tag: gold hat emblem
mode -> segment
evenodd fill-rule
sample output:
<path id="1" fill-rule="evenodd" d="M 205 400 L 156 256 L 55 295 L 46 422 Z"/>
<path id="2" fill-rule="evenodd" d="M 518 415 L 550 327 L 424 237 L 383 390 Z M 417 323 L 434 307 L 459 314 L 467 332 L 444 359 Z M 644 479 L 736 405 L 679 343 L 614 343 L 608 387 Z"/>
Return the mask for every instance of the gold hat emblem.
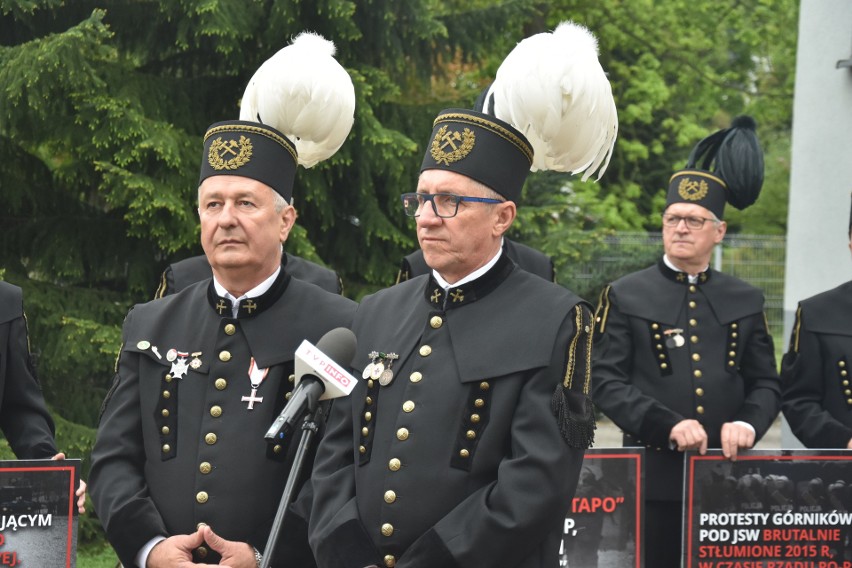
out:
<path id="1" fill-rule="evenodd" d="M 431 155 L 438 164 L 443 163 L 447 165 L 465 158 L 471 151 L 475 144 L 475 133 L 468 128 L 464 128 L 463 132 L 455 131 L 448 131 L 448 125 L 444 125 L 436 133 L 431 145 Z"/>
<path id="2" fill-rule="evenodd" d="M 249 138 L 245 136 L 240 136 L 239 142 L 232 139 L 224 142 L 221 137 L 213 141 L 208 152 L 208 162 L 214 170 L 234 170 L 248 163 L 251 159 L 253 147 Z"/>
<path id="3" fill-rule="evenodd" d="M 699 201 L 707 195 L 709 188 L 709 186 L 705 180 L 696 180 L 685 176 L 680 182 L 678 186 L 678 194 L 684 199 L 688 201 Z"/>

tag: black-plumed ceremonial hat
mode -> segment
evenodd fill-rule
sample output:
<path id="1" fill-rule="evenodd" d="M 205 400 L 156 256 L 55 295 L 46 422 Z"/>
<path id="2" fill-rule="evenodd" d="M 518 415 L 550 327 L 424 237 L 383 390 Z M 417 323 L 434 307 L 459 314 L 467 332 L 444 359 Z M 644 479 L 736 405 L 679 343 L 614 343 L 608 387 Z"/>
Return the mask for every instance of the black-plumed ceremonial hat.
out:
<path id="1" fill-rule="evenodd" d="M 242 176 L 262 182 L 284 197 L 287 202 L 291 201 L 296 170 L 297 156 L 296 148 L 281 132 L 267 125 L 249 121 L 234 120 L 215 123 L 209 127 L 205 135 L 199 184 L 209 177 L 220 175 L 235 175 Z"/>
<path id="2" fill-rule="evenodd" d="M 666 202 L 666 207 L 674 203 L 692 203 L 700 205 L 714 213 L 719 219 L 723 218 L 725 204 L 729 203 L 738 209 L 744 209 L 756 201 L 762 188 L 764 172 L 763 152 L 755 132 L 756 124 L 751 117 L 741 116 L 734 119 L 729 128 L 720 130 L 700 141 L 691 152 L 685 168 L 674 173 L 670 179 Z"/>
<path id="3" fill-rule="evenodd" d="M 492 116 L 468 109 L 448 109 L 441 111 L 433 123 L 433 130 L 419 171 L 434 169 L 450 171 L 464 175 L 489 187 L 510 201 L 518 201 L 526 178 L 529 173 L 533 158 L 533 150 L 526 137 L 511 125 Z"/>

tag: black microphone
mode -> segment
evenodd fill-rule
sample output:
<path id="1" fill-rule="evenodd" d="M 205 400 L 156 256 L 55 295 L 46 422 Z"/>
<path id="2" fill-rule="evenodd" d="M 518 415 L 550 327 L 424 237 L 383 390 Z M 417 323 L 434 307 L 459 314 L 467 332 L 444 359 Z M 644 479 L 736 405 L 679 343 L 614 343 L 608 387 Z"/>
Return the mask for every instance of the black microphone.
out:
<path id="1" fill-rule="evenodd" d="M 354 333 L 347 328 L 339 327 L 325 333 L 315 347 L 305 339 L 295 353 L 295 378 L 296 386 L 290 399 L 263 437 L 270 442 L 280 441 L 292 432 L 294 426 L 307 411 L 314 412 L 319 401 L 348 395 L 354 388 L 357 380 L 346 370 L 353 360 L 356 350 L 356 339 Z"/>

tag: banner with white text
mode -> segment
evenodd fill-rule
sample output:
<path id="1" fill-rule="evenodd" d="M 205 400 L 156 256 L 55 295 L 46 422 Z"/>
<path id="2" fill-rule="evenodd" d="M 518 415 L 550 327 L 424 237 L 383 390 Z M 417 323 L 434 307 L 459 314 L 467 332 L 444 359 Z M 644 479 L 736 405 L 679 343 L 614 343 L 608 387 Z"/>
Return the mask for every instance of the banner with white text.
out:
<path id="1" fill-rule="evenodd" d="M 735 462 L 725 459 L 720 450 L 710 450 L 704 456 L 688 451 L 685 461 L 684 564 L 685 568 L 852 568 L 852 450 L 755 450 L 741 453 Z"/>
<path id="2" fill-rule="evenodd" d="M 47 568 L 76 567 L 77 515 L 75 489 L 79 484 L 80 460 L 22 460 L 18 461 L 0 461 L 0 568 L 17 566 Z"/>
<path id="3" fill-rule="evenodd" d="M 586 449 L 578 487 L 563 525 L 563 536 L 559 558 L 559 566 L 571 568 L 642 568 L 644 564 L 642 556 L 644 480 L 643 472 L 644 448 Z"/>

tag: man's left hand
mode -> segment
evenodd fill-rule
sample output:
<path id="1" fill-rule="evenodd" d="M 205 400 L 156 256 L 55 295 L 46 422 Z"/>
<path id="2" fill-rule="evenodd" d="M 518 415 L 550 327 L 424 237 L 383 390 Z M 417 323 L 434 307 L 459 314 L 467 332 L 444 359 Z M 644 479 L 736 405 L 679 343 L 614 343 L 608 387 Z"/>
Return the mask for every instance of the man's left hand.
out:
<path id="1" fill-rule="evenodd" d="M 723 424 L 721 431 L 721 445 L 724 456 L 732 461 L 736 459 L 739 448 L 748 449 L 754 446 L 755 440 L 755 432 L 750 428 L 742 424 L 731 422 Z"/>
<path id="2" fill-rule="evenodd" d="M 210 527 L 205 525 L 201 529 L 204 539 L 210 548 L 218 552 L 221 556 L 220 566 L 227 566 L 231 568 L 257 568 L 257 563 L 253 547 L 247 543 L 234 541 L 229 541 L 216 534 Z"/>
<path id="3" fill-rule="evenodd" d="M 85 505 L 87 485 L 86 482 L 81 479 L 80 484 L 78 488 L 75 493 L 77 497 L 77 503 L 78 511 L 81 515 L 86 512 Z M 60 461 L 65 459 L 65 454 L 61 452 L 50 458 L 55 461 Z"/>

